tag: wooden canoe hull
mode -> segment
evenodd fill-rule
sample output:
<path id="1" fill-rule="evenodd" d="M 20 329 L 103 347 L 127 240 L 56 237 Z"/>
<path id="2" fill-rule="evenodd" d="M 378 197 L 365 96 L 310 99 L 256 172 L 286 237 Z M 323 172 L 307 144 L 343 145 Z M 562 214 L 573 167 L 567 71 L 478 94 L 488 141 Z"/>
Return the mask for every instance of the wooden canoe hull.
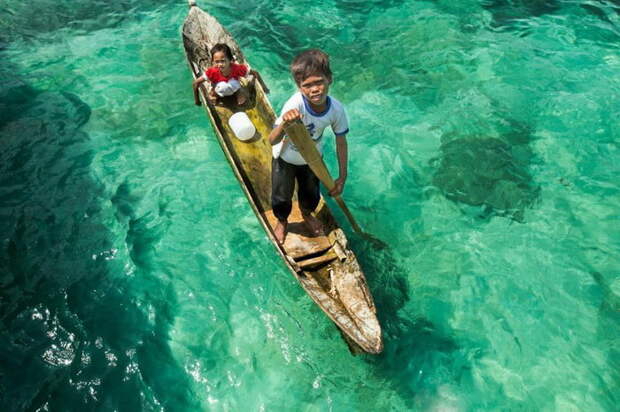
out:
<path id="1" fill-rule="evenodd" d="M 276 221 L 270 209 L 272 149 L 267 138 L 272 129 L 276 116 L 259 81 L 245 86 L 249 96 L 248 103 L 238 109 L 233 104 L 213 105 L 207 101 L 205 89 L 201 89 L 200 96 L 221 147 L 253 210 L 286 265 L 304 289 L 341 331 L 353 350 L 377 354 L 383 350 L 381 328 L 376 316 L 376 309 L 365 278 L 354 254 L 348 247 L 344 232 L 339 228 L 326 203 L 322 200 L 317 208 L 316 217 L 324 224 L 326 236 L 312 236 L 301 222 L 301 215 L 295 201 L 289 222 L 289 233 L 283 246 L 278 245 L 273 233 Z M 182 34 L 187 59 L 194 78 L 210 64 L 209 50 L 215 43 L 225 43 L 230 46 L 237 61 L 251 67 L 243 55 L 237 43 L 215 18 L 197 7 L 191 7 L 183 27 Z M 231 115 L 242 110 L 247 114 L 256 128 L 256 135 L 248 141 L 242 141 L 236 138 L 227 123 Z"/>

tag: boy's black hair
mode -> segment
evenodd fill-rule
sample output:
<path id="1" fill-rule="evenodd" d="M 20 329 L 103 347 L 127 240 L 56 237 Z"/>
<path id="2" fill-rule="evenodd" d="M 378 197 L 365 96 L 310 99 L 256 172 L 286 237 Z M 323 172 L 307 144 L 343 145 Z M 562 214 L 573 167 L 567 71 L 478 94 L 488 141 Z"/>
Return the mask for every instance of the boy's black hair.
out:
<path id="1" fill-rule="evenodd" d="M 228 59 L 232 61 L 234 60 L 233 54 L 230 48 L 227 44 L 222 43 L 218 43 L 211 48 L 210 52 L 211 60 L 213 60 L 213 57 L 215 53 L 219 52 L 223 52 Z"/>
<path id="2" fill-rule="evenodd" d="M 297 55 L 291 64 L 290 68 L 291 74 L 298 86 L 307 78 L 313 75 L 324 75 L 330 84 L 332 81 L 332 72 L 330 68 L 329 57 L 326 53 L 318 49 L 309 49 Z"/>

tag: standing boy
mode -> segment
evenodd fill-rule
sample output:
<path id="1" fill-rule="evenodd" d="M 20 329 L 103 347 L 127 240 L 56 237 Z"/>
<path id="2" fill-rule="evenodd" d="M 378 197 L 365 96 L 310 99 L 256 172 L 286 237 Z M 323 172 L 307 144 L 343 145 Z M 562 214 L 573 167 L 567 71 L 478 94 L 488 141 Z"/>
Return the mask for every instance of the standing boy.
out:
<path id="1" fill-rule="evenodd" d="M 322 153 L 324 144 L 323 131 L 329 125 L 336 136 L 336 148 L 339 167 L 339 176 L 330 195 L 334 196 L 342 194 L 347 176 L 347 148 L 346 135 L 349 131 L 347 116 L 340 102 L 327 95 L 332 81 L 332 75 L 327 54 L 317 49 L 312 49 L 301 53 L 291 63 L 291 73 L 299 90 L 284 105 L 281 116 L 276 119 L 275 126 L 268 139 L 273 146 L 272 177 L 272 210 L 278 221 L 274 232 L 279 243 L 283 244 L 286 236 L 288 219 L 292 206 L 292 198 L 296 180 L 298 185 L 298 201 L 304 221 L 313 234 L 320 235 L 323 230 L 321 222 L 312 215 L 320 200 L 319 181 L 294 145 L 284 134 L 285 127 L 300 119 L 306 127 L 318 150 Z"/>

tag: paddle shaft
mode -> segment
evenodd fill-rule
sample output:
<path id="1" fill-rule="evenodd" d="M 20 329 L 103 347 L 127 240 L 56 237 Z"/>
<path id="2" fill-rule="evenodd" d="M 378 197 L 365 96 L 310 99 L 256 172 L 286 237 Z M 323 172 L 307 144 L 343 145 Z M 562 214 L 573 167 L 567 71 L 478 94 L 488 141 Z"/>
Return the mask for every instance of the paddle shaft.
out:
<path id="1" fill-rule="evenodd" d="M 304 159 L 308 164 L 310 168 L 323 184 L 330 191 L 334 188 L 335 183 L 328 170 L 314 142 L 311 138 L 305 126 L 299 120 L 285 127 L 286 134 L 297 148 Z M 356 232 L 361 233 L 361 229 L 343 200 L 340 195 L 334 197 L 337 203 L 344 213 L 353 228 Z"/>

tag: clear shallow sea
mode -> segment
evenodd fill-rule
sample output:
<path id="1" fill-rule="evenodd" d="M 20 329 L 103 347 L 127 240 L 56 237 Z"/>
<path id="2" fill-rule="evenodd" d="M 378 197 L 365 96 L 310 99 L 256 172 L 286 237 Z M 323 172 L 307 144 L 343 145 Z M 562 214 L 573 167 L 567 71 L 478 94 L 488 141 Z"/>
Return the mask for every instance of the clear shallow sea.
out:
<path id="1" fill-rule="evenodd" d="M 272 104 L 278 109 L 295 89 L 286 68 L 294 54 L 311 45 L 330 52 L 336 79 L 331 92 L 346 105 L 351 120 L 350 171 L 345 197 L 363 228 L 388 243 L 388 250 L 375 251 L 354 234 L 339 214 L 365 271 L 383 323 L 386 348 L 383 355 L 352 357 L 335 328 L 303 292 L 281 262 L 252 213 L 218 145 L 203 110 L 194 106 L 179 31 L 187 12 L 185 1 L 64 1 L 0 2 L 0 410 L 162 410 L 437 411 L 502 410 L 613 411 L 620 402 L 620 5 L 614 1 L 465 0 L 461 1 L 203 1 L 198 3 L 228 27 L 270 87 Z"/>

